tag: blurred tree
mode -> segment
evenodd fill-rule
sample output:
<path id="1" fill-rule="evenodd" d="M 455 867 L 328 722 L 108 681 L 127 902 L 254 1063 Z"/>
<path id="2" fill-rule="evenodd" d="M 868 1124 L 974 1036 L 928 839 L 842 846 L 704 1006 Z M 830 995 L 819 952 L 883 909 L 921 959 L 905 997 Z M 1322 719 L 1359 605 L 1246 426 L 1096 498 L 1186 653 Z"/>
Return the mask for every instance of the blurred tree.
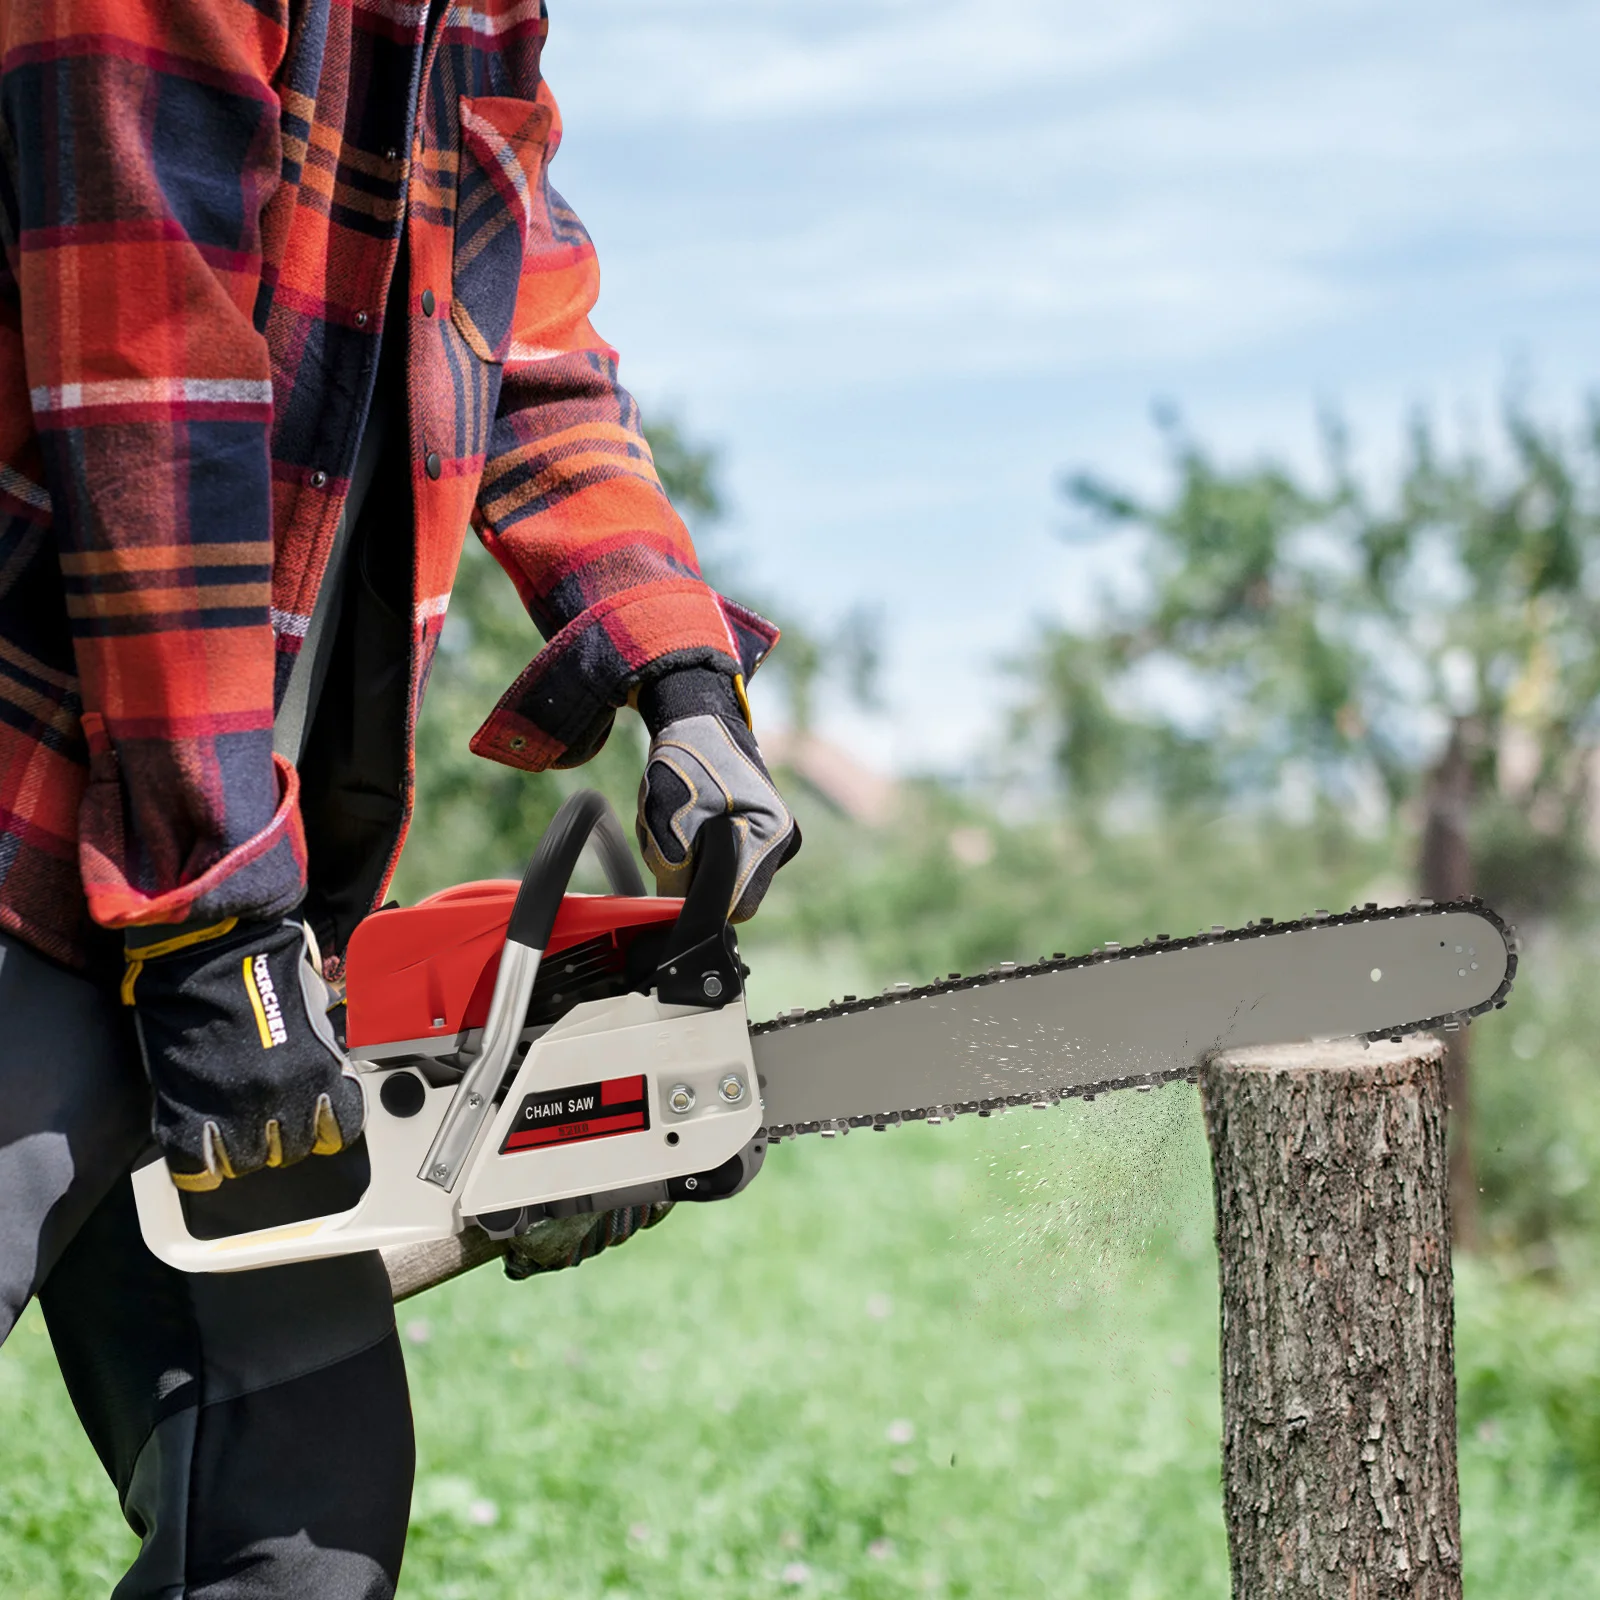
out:
<path id="1" fill-rule="evenodd" d="M 1414 422 L 1394 492 L 1377 498 L 1353 472 L 1343 430 L 1326 425 L 1327 487 L 1313 488 L 1279 465 L 1224 470 L 1169 417 L 1163 418 L 1176 483 L 1169 498 L 1149 503 L 1088 474 L 1069 477 L 1063 489 L 1096 533 L 1129 538 L 1138 552 L 1138 593 L 1106 597 L 1096 626 L 1079 632 L 1047 625 L 1021 666 L 1035 687 L 1020 724 L 1046 736 L 1057 773 L 1078 809 L 1094 816 L 1138 790 L 1172 806 L 1282 797 L 1291 780 L 1325 818 L 1336 819 L 1365 797 L 1414 832 L 1419 893 L 1440 901 L 1476 892 L 1514 916 L 1552 914 L 1586 886 L 1600 666 L 1600 406 L 1574 443 L 1512 405 L 1504 416 L 1504 452 L 1442 454 L 1426 421 Z M 1471 1245 L 1476 1219 L 1465 1034 L 1453 1041 L 1450 1069 L 1455 1142 L 1452 1195 L 1459 1239 Z"/>
<path id="2" fill-rule="evenodd" d="M 517 874 L 563 798 L 576 788 L 595 787 L 605 792 L 626 822 L 631 820 L 646 743 L 638 717 L 624 710 L 603 751 L 583 768 L 532 776 L 471 755 L 467 742 L 498 698 L 535 653 L 541 642 L 509 581 L 475 538 L 467 539 L 417 730 L 417 801 L 415 817 L 394 890 L 407 900 L 454 882 Z M 646 430 L 660 477 L 674 505 L 693 527 L 708 580 L 772 618 L 784 632 L 781 646 L 762 672 L 780 680 L 791 723 L 808 726 L 818 679 L 835 676 L 857 697 L 869 701 L 875 684 L 877 627 L 870 613 L 853 612 L 831 628 L 818 633 L 793 617 L 788 607 L 748 594 L 707 533 L 725 512 L 716 451 L 691 440 L 670 417 Z"/>

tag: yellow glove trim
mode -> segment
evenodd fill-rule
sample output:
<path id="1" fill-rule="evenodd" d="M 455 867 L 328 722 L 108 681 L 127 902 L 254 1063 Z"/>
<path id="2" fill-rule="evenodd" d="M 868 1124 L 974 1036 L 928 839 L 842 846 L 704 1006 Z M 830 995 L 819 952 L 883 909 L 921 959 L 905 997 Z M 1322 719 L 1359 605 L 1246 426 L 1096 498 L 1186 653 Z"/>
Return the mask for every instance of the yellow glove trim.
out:
<path id="1" fill-rule="evenodd" d="M 140 947 L 136 954 L 127 954 L 127 965 L 120 991 L 121 1002 L 130 1007 L 135 1003 L 134 992 L 135 983 L 146 961 L 225 936 L 237 926 L 238 918 L 233 915 L 214 925 L 176 935 L 166 940 Z"/>
<path id="2" fill-rule="evenodd" d="M 256 1020 L 263 1050 L 273 1048 L 274 1042 L 253 970 L 254 958 L 251 954 L 243 958 L 242 969 L 244 987 Z"/>
<path id="3" fill-rule="evenodd" d="M 206 1169 L 197 1173 L 168 1172 L 175 1187 L 190 1193 L 204 1193 L 217 1189 L 225 1179 L 236 1178 L 236 1174 L 216 1123 L 207 1122 L 203 1134 L 203 1148 Z"/>
<path id="4" fill-rule="evenodd" d="M 311 1154 L 319 1156 L 336 1154 L 344 1149 L 344 1140 L 327 1094 L 319 1095 L 315 1114 L 314 1127 L 315 1137 Z"/>
<path id="5" fill-rule="evenodd" d="M 223 1181 L 222 1175 L 209 1171 L 189 1174 L 171 1173 L 169 1168 L 169 1175 L 174 1186 L 182 1191 L 190 1193 L 206 1193 L 217 1189 Z"/>

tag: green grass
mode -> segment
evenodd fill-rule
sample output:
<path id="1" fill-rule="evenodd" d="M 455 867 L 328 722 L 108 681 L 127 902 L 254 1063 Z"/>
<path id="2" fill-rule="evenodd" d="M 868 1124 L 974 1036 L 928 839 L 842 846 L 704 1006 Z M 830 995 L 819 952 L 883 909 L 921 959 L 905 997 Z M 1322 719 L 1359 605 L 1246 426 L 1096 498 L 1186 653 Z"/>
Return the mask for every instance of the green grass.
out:
<path id="1" fill-rule="evenodd" d="M 488 1269 L 402 1307 L 422 1458 L 403 1595 L 448 1600 L 805 1596 L 1226 1596 L 1227 1567 L 1218 1491 L 1214 1276 L 1205 1157 L 1193 1090 L 1174 1087 L 1055 1111 L 779 1147 L 758 1183 L 735 1204 L 682 1209 L 659 1229 L 577 1271 L 516 1286 Z M 1473 1598 L 1600 1595 L 1600 1304 L 1478 1268 L 1459 1274 L 1462 1459 L 1469 1593 Z M 71 1599 L 103 1594 L 132 1549 L 94 1460 L 76 1432 L 38 1319 L 31 1314 L 0 1359 L 0 1594 Z"/>
<path id="2" fill-rule="evenodd" d="M 753 1188 L 732 1204 L 681 1209 L 661 1228 L 575 1272 L 516 1285 L 488 1269 L 402 1307 L 419 1433 L 420 1470 L 403 1592 L 410 1600 L 730 1600 L 764 1596 L 1225 1597 L 1228 1589 L 1218 1474 L 1215 1274 L 1207 1161 L 1193 1090 L 1178 1086 L 1050 1111 L 780 1147 Z M 1464 1546 L 1470 1600 L 1600 1599 L 1600 1251 L 1600 1092 L 1593 1041 L 1600 1019 L 1591 942 L 1568 932 L 1531 944 L 1512 1009 L 1476 1027 L 1480 1165 L 1494 1255 L 1457 1271 Z M 904 839 L 874 842 L 807 819 L 808 846 L 747 936 L 755 1014 L 988 961 L 1377 897 L 1392 847 L 1233 823 L 1084 841 L 1063 828 L 1007 828 L 932 794 Z M 38 1317 L 30 1314 L 0 1357 L 0 1597 L 85 1600 L 107 1593 L 133 1546 L 63 1394 Z M 980 823 L 992 836 L 992 863 L 962 868 L 947 835 Z"/>

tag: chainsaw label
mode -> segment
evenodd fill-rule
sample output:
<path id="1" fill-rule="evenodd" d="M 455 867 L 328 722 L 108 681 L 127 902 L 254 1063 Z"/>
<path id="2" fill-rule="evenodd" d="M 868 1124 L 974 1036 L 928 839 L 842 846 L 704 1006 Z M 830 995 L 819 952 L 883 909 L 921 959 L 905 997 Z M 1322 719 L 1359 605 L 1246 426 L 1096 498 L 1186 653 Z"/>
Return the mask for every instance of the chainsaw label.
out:
<path id="1" fill-rule="evenodd" d="M 538 1091 L 525 1097 L 515 1116 L 500 1153 L 513 1153 L 550 1145 L 576 1142 L 649 1129 L 646 1081 L 642 1074 L 628 1077 L 572 1087 Z"/>

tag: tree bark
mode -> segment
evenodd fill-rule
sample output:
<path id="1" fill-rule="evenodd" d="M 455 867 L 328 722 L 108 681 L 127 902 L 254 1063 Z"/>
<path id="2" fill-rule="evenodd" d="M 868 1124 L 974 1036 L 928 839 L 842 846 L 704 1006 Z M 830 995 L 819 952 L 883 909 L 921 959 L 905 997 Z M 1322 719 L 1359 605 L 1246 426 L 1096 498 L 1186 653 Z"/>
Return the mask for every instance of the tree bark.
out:
<path id="1" fill-rule="evenodd" d="M 1441 903 L 1463 899 L 1474 893 L 1476 879 L 1470 844 L 1470 823 L 1473 798 L 1473 770 L 1468 747 L 1471 731 L 1465 719 L 1457 719 L 1443 756 L 1428 777 L 1424 792 L 1425 815 L 1419 854 L 1418 877 L 1421 896 Z M 1453 1238 L 1456 1247 L 1470 1252 L 1478 1243 L 1478 1188 L 1473 1157 L 1473 1126 L 1470 1081 L 1471 1034 L 1464 1029 L 1451 1036 L 1446 1046 L 1445 1081 L 1451 1128 L 1449 1183 Z"/>
<path id="2" fill-rule="evenodd" d="M 1224 1491 L 1235 1600 L 1287 1595 L 1342 1600 L 1460 1600 L 1461 1582 L 1445 1101 L 1439 1041 L 1424 1039 L 1364 1048 L 1356 1041 L 1242 1050 L 1211 1058 L 1200 1078 L 1213 1161 L 1220 1275 Z"/>

